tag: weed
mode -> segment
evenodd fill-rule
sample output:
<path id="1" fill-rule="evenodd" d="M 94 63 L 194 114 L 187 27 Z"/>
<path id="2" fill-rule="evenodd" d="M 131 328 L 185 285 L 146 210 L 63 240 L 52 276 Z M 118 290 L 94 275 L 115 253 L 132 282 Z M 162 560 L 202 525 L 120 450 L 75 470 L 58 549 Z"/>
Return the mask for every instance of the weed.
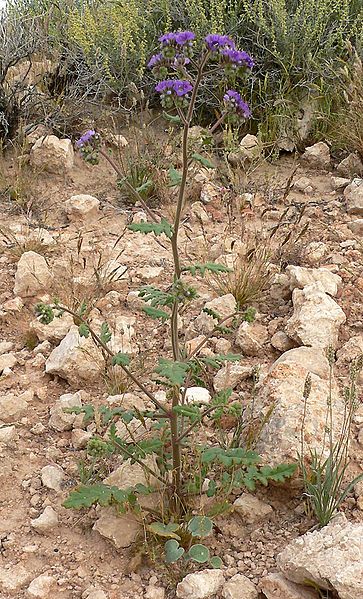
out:
<path id="1" fill-rule="evenodd" d="M 358 405 L 357 394 L 357 379 L 363 364 L 363 356 L 357 358 L 351 366 L 349 386 L 345 388 L 345 405 L 342 425 L 339 431 L 334 431 L 334 411 L 332 391 L 334 354 L 333 350 L 329 347 L 328 354 L 330 367 L 329 384 L 329 394 L 327 399 L 326 428 L 323 445 L 320 451 L 314 450 L 306 453 L 304 443 L 304 429 L 305 419 L 311 387 L 311 376 L 307 377 L 303 394 L 304 400 L 304 413 L 301 428 L 301 449 L 299 457 L 300 469 L 302 473 L 306 498 L 309 506 L 321 527 L 329 523 L 357 482 L 363 478 L 363 473 L 346 484 L 346 477 L 348 473 L 349 461 L 349 447 L 353 418 Z"/>

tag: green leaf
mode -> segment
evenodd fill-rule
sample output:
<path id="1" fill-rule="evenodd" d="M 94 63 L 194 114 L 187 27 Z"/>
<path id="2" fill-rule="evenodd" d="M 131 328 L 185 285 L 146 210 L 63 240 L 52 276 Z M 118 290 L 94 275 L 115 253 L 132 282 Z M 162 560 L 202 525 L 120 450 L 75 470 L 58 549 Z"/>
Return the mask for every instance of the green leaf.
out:
<path id="1" fill-rule="evenodd" d="M 189 271 L 194 277 L 198 272 L 203 278 L 206 272 L 220 273 L 221 272 L 231 272 L 233 270 L 221 264 L 210 262 L 206 263 L 196 263 L 187 267 L 183 267 L 182 271 Z"/>
<path id="2" fill-rule="evenodd" d="M 103 343 L 106 344 L 110 341 L 112 336 L 109 326 L 105 321 L 101 326 L 100 338 Z"/>
<path id="3" fill-rule="evenodd" d="M 145 234 L 153 233 L 157 236 L 164 234 L 170 239 L 172 238 L 173 232 L 172 226 L 165 219 L 161 219 L 160 223 L 132 223 L 127 227 L 134 232 L 139 232 Z"/>
<path id="4" fill-rule="evenodd" d="M 211 519 L 205 516 L 194 516 L 188 523 L 188 529 L 191 533 L 193 537 L 198 537 L 202 538 L 208 536 L 211 532 L 213 528 L 213 523 Z"/>
<path id="5" fill-rule="evenodd" d="M 185 405 L 178 405 L 173 407 L 173 411 L 179 415 L 182 416 L 189 418 L 193 421 L 200 419 L 201 415 L 201 411 L 199 407 L 195 406 Z"/>
<path id="6" fill-rule="evenodd" d="M 268 466 L 264 466 L 260 468 L 260 474 L 264 476 L 268 479 L 277 482 L 284 482 L 286 478 L 290 478 L 295 472 L 297 468 L 297 464 L 294 463 L 290 464 L 283 463 L 278 465 L 274 469 Z"/>
<path id="7" fill-rule="evenodd" d="M 209 561 L 210 559 L 210 554 L 209 549 L 205 546 L 201 544 L 196 544 L 191 546 L 186 556 L 186 557 L 191 559 L 199 563 L 205 563 Z"/>
<path id="8" fill-rule="evenodd" d="M 86 323 L 82 323 L 78 328 L 79 335 L 82 337 L 88 338 L 90 334 L 90 330 L 88 325 Z"/>
<path id="9" fill-rule="evenodd" d="M 84 414 L 83 423 L 84 426 L 88 425 L 89 423 L 93 421 L 94 417 L 94 407 L 90 404 L 83 406 L 76 406 L 67 408 L 63 408 L 64 413 L 75 414 Z"/>
<path id="10" fill-rule="evenodd" d="M 112 365 L 127 366 L 130 364 L 130 358 L 128 354 L 120 352 L 119 352 L 113 356 L 112 361 Z"/>
<path id="11" fill-rule="evenodd" d="M 102 484 L 96 485 L 85 485 L 81 486 L 76 490 L 71 492 L 70 494 L 63 504 L 64 508 L 70 508 L 77 509 L 88 508 L 95 504 L 99 504 L 102 506 L 106 506 L 110 504 L 112 499 L 112 492 L 110 487 Z"/>
<path id="12" fill-rule="evenodd" d="M 83 301 L 80 306 L 78 310 L 78 314 L 80 317 L 84 317 L 85 313 L 86 315 L 87 307 L 87 303 L 84 301 Z"/>
<path id="13" fill-rule="evenodd" d="M 193 153 L 191 156 L 192 159 L 201 164 L 205 167 L 210 169 L 214 169 L 215 167 L 213 163 L 208 159 L 204 157 L 198 153 Z"/>
<path id="14" fill-rule="evenodd" d="M 185 550 L 179 545 L 178 541 L 174 539 L 171 539 L 166 542 L 164 546 L 165 550 L 165 562 L 168 563 L 173 563 L 177 561 L 184 554 Z"/>
<path id="15" fill-rule="evenodd" d="M 170 318 L 170 314 L 162 310 L 156 308 L 152 306 L 144 306 L 142 309 L 147 315 L 154 319 L 159 319 L 159 318 L 164 322 Z"/>
<path id="16" fill-rule="evenodd" d="M 176 386 L 182 386 L 185 380 L 186 376 L 189 369 L 189 365 L 185 363 L 166 359 L 164 358 L 159 358 L 159 364 L 155 371 L 155 372 L 168 381 L 171 385 Z"/>
<path id="17" fill-rule="evenodd" d="M 169 182 L 168 187 L 172 187 L 180 185 L 182 178 L 181 174 L 173 167 L 171 167 L 168 172 L 169 176 Z"/>
<path id="18" fill-rule="evenodd" d="M 154 522 L 147 527 L 149 531 L 158 536 L 170 538 L 174 539 L 179 540 L 181 539 L 179 535 L 175 534 L 178 529 L 179 529 L 179 525 L 174 523 L 169 523 L 166 525 L 161 522 Z"/>
<path id="19" fill-rule="evenodd" d="M 222 567 L 223 565 L 223 563 L 220 557 L 216 556 L 215 556 L 210 559 L 210 562 L 209 562 L 212 567 L 213 568 L 218 569 Z"/>
<path id="20" fill-rule="evenodd" d="M 207 494 L 208 497 L 212 497 L 215 496 L 217 490 L 217 486 L 215 481 L 214 480 L 210 480 L 208 485 Z"/>
<path id="21" fill-rule="evenodd" d="M 225 514 L 231 511 L 232 511 L 232 504 L 231 504 L 226 500 L 224 500 L 213 505 L 213 506 L 209 511 L 208 509 L 208 514 L 210 517 L 214 517 L 220 515 Z"/>
<path id="22" fill-rule="evenodd" d="M 140 186 L 136 188 L 136 192 L 137 192 L 140 194 L 147 192 L 151 190 L 154 184 L 152 180 L 149 179 Z"/>
<path id="23" fill-rule="evenodd" d="M 54 313 L 53 309 L 49 305 L 42 303 L 38 303 L 35 307 L 35 312 L 39 319 L 42 324 L 50 324 L 54 319 Z"/>
<path id="24" fill-rule="evenodd" d="M 149 302 L 151 306 L 155 307 L 160 306 L 167 306 L 171 307 L 174 303 L 175 299 L 175 295 L 165 292 L 153 286 L 144 286 L 139 290 L 139 295 L 145 302 Z"/>
<path id="25" fill-rule="evenodd" d="M 170 115 L 164 111 L 163 112 L 162 114 L 165 119 L 171 122 L 176 124 L 180 124 L 181 122 L 181 120 L 179 116 L 177 115 Z"/>

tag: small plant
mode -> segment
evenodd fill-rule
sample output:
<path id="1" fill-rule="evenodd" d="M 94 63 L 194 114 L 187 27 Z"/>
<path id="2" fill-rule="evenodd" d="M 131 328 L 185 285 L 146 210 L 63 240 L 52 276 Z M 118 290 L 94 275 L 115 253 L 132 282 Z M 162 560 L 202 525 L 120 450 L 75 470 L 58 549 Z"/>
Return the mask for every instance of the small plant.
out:
<path id="1" fill-rule="evenodd" d="M 346 479 L 349 463 L 349 445 L 353 418 L 358 405 L 357 392 L 357 379 L 363 365 L 363 357 L 356 358 L 351 367 L 349 386 L 346 387 L 344 396 L 345 404 L 342 424 L 339 431 L 334 431 L 334 412 L 332 390 L 334 355 L 333 349 L 328 348 L 328 357 L 330 366 L 329 385 L 329 395 L 327 399 L 326 425 L 323 445 L 320 451 L 311 450 L 306 454 L 304 443 L 304 425 L 309 396 L 311 391 L 311 376 L 307 377 L 303 393 L 304 403 L 304 412 L 301 430 L 301 452 L 299 456 L 299 462 L 304 484 L 305 494 L 310 508 L 321 527 L 326 526 L 337 512 L 349 493 L 351 492 L 358 481 L 363 479 L 363 474 L 356 477 L 347 484 Z"/>
<path id="2" fill-rule="evenodd" d="M 187 389 L 193 385 L 203 385 L 203 373 L 241 359 L 235 354 L 204 356 L 200 353 L 212 334 L 208 335 L 189 355 L 180 345 L 180 314 L 198 295 L 196 288 L 188 283 L 189 277 L 202 278 L 209 273 L 229 273 L 230 269 L 225 265 L 212 262 L 188 264 L 183 261 L 179 246 L 179 237 L 190 168 L 194 162 L 211 169 L 215 166 L 201 154 L 189 152 L 188 139 L 199 88 L 203 80 L 220 73 L 220 80 L 227 86 L 230 77 L 236 81 L 247 73 L 253 63 L 249 55 L 236 49 L 234 41 L 226 35 L 206 35 L 199 55 L 194 55 L 195 33 L 187 31 L 167 34 L 160 37 L 161 51 L 152 58 L 149 64 L 155 74 L 162 79 L 156 86 L 167 118 L 182 126 L 182 165 L 180 171 L 172 166 L 169 171 L 170 185 L 178 191 L 173 223 L 158 218 L 146 204 L 139 189 L 134 189 L 129 181 L 124 180 L 148 215 L 148 222 L 130 224 L 128 228 L 140 236 L 152 234 L 170 248 L 174 266 L 173 278 L 166 290 L 150 285 L 141 289 L 140 296 L 145 302 L 144 311 L 149 317 L 169 325 L 172 353 L 160 356 L 151 377 L 153 387 L 165 389 L 166 399 L 162 402 L 150 388 L 150 375 L 146 383 L 132 372 L 130 355 L 122 352 L 114 353 L 110 348 L 112 333 L 108 324 L 104 322 L 98 332 L 87 321 L 87 307 L 83 304 L 75 310 L 59 303 L 49 306 L 42 304 L 36 307 L 42 322 L 50 322 L 64 311 L 72 314 L 79 326 L 79 335 L 91 338 L 102 351 L 151 402 L 153 409 L 145 410 L 102 407 L 95 411 L 90 405 L 71 410 L 84 412 L 86 418 L 95 420 L 98 428 L 107 427 L 107 440 L 97 440 L 97 447 L 114 452 L 142 468 L 149 482 L 125 489 L 100 483 L 81 486 L 70 494 L 64 505 L 69 508 L 80 509 L 96 504 L 116 506 L 120 513 L 131 509 L 143 519 L 146 531 L 162 546 L 167 564 L 183 560 L 220 566 L 221 560 L 211 556 L 207 546 L 199 541 L 210 535 L 213 529 L 213 516 L 230 507 L 226 499 L 232 491 L 245 487 L 253 491 L 256 484 L 267 485 L 270 480 L 283 481 L 293 473 L 295 465 L 280 464 L 275 469 L 261 463 L 261 459 L 255 452 L 238 446 L 230 447 L 206 444 L 203 435 L 197 432 L 205 422 L 240 410 L 230 401 L 231 391 L 227 390 L 214 395 L 207 407 L 187 399 Z M 83 157 L 94 165 L 102 155 L 114 167 L 118 177 L 122 171 L 103 147 L 101 137 L 90 130 L 77 143 Z M 217 123 L 249 117 L 249 108 L 236 91 L 228 90 L 222 97 L 223 106 Z M 217 323 L 212 333 L 228 332 L 227 326 L 237 326 L 243 316 L 242 310 L 238 309 L 226 318 L 221 318 L 217 312 L 208 311 Z M 193 499 L 202 492 L 207 482 L 207 496 L 217 501 L 208 513 L 194 516 Z M 146 508 L 141 500 L 144 495 L 159 498 L 153 508 Z M 146 432 L 139 439 L 131 425 L 136 419 Z M 200 467 L 189 469 L 186 465 L 194 454 Z M 128 434 L 120 434 L 118 425 L 122 428 Z M 219 494 L 223 496 L 222 506 L 218 501 Z"/>

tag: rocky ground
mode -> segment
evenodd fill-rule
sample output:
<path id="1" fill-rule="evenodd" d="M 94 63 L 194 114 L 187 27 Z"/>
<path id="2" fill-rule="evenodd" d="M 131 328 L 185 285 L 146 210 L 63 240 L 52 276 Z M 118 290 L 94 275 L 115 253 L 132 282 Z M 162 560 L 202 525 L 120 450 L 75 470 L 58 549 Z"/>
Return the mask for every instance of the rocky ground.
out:
<path id="1" fill-rule="evenodd" d="M 106 403 L 145 407 L 148 402 L 114 370 L 105 371 L 104 361 L 88 339 L 80 338 L 71 318 L 64 316 L 47 327 L 35 319 L 34 304 L 57 296 L 70 306 L 85 297 L 92 301 L 91 319 L 95 326 L 107 319 L 113 331 L 112 348 L 135 354 L 135 368 L 146 379 L 159 353 L 171 351 L 164 324 L 157 324 L 141 312 L 137 289 L 143 284 L 168 285 L 172 266 L 169 252 L 163 241 L 127 231 L 126 224 L 147 218 L 140 209 L 122 206 L 110 165 L 87 166 L 74 154 L 70 141 L 47 138 L 46 144 L 35 141 L 26 170 L 32 195 L 26 217 L 4 193 L 1 203 L 0 308 L 0 455 L 1 459 L 0 586 L 2 599 L 35 597 L 67 599 L 161 599 L 175 596 L 178 574 L 147 558 L 141 559 L 134 528 L 108 511 L 73 512 L 61 506 L 68 494 L 79 482 L 79 465 L 95 425 L 85 426 L 82 417 L 64 413 L 64 407 Z M 353 154 L 337 167 L 325 144 L 316 144 L 301 158 L 286 156 L 273 163 L 254 161 L 239 192 L 233 192 L 207 171 L 193 173 L 197 190 L 187 206 L 180 242 L 182 255 L 190 260 L 234 261 L 256 238 L 269 255 L 271 278 L 253 323 L 243 323 L 233 339 L 213 336 L 207 346 L 209 352 L 239 351 L 243 357 L 240 363 L 220 370 L 210 382 L 210 390 L 232 385 L 235 398 L 248 403 L 254 366 L 260 368 L 255 410 L 264 414 L 274 407 L 256 447 L 268 464 L 297 459 L 303 410 L 302 392 L 308 371 L 312 373 L 312 386 L 304 429 L 306 444 L 320 449 L 324 434 L 329 367 L 324 351 L 331 344 L 337 349 L 333 394 L 337 428 L 344 412 L 342 390 L 349 380 L 349 362 L 363 351 L 362 293 L 363 167 Z M 359 483 L 343 504 L 343 512 L 328 528 L 303 536 L 315 523 L 306 513 L 300 487 L 296 484 L 258 489 L 254 497 L 247 493 L 237 496 L 234 514 L 218 519 L 219 532 L 209 542 L 210 548 L 223 559 L 223 568 L 190 575 L 177 588 L 178 598 L 195 597 L 312 599 L 319 596 L 317 586 L 330 590 L 326 596 L 356 599 L 363 597 L 363 487 Z M 227 292 L 219 298 L 210 281 L 198 280 L 199 297 L 192 312 L 183 315 L 184 340 L 189 348 L 213 328 L 213 319 L 200 311 L 206 305 L 223 314 L 235 309 L 235 299 Z M 363 409 L 360 403 L 352 424 L 350 476 L 363 471 Z M 9 156 L 2 166 L 9 181 L 15 169 L 15 158 Z M 158 207 L 157 211 L 168 216 L 173 204 Z M 115 462 L 105 476 L 118 467 Z"/>

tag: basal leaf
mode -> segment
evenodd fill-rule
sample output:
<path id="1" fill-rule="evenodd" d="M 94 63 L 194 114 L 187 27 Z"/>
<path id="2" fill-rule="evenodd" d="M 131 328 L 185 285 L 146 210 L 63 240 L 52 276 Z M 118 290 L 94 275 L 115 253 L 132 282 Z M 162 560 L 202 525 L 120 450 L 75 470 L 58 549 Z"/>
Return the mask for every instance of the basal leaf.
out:
<path id="1" fill-rule="evenodd" d="M 205 167 L 210 169 L 214 169 L 215 167 L 213 163 L 208 159 L 204 157 L 198 153 L 193 153 L 191 156 L 192 159 L 201 164 Z"/>
<path id="2" fill-rule="evenodd" d="M 210 553 L 209 549 L 205 546 L 201 544 L 196 544 L 191 546 L 186 556 L 188 558 L 199 563 L 205 563 L 209 561 L 210 559 Z"/>
<path id="3" fill-rule="evenodd" d="M 192 265 L 183 268 L 182 270 L 190 272 L 194 277 L 197 273 L 204 277 L 206 272 L 218 273 L 223 272 L 231 272 L 233 270 L 221 264 L 210 262 L 205 263 L 196 263 Z"/>
<path id="4" fill-rule="evenodd" d="M 213 527 L 213 523 L 211 519 L 205 516 L 194 516 L 188 523 L 188 529 L 191 533 L 193 537 L 198 537 L 202 538 L 208 536 L 212 531 Z"/>
<path id="5" fill-rule="evenodd" d="M 135 232 L 138 232 L 146 234 L 153 233 L 157 236 L 164 234 L 169 238 L 171 238 L 173 234 L 173 230 L 171 226 L 166 219 L 162 219 L 159 223 L 133 223 L 127 226 L 129 229 Z"/>
<path id="6" fill-rule="evenodd" d="M 163 112 L 162 114 L 165 119 L 171 122 L 176 124 L 180 124 L 181 122 L 181 120 L 179 116 L 177 115 L 170 115 L 164 111 Z"/>
<path id="7" fill-rule="evenodd" d="M 174 539 L 171 539 L 166 542 L 164 546 L 165 550 L 165 562 L 168 563 L 173 563 L 177 561 L 184 554 L 185 550 L 179 545 L 178 541 Z"/>
<path id="8" fill-rule="evenodd" d="M 178 540 L 179 541 L 181 539 L 179 535 L 176 534 L 176 532 L 179 528 L 179 525 L 174 523 L 163 524 L 162 522 L 154 522 L 147 527 L 149 531 L 158 536 L 165 537 Z"/>
<path id="9" fill-rule="evenodd" d="M 220 557 L 216 556 L 215 556 L 211 558 L 209 563 L 213 568 L 218 569 L 222 567 L 223 563 Z"/>
<path id="10" fill-rule="evenodd" d="M 148 192 L 153 186 L 154 184 L 152 180 L 149 179 L 140 186 L 136 188 L 136 190 L 139 194 L 143 194 L 144 192 Z"/>
<path id="11" fill-rule="evenodd" d="M 103 506 L 106 506 L 110 504 L 112 499 L 112 491 L 110 487 L 102 484 L 95 485 L 82 485 L 76 490 L 71 492 L 70 494 L 63 504 L 63 507 L 77 509 L 88 508 L 95 504 L 99 504 Z"/>

